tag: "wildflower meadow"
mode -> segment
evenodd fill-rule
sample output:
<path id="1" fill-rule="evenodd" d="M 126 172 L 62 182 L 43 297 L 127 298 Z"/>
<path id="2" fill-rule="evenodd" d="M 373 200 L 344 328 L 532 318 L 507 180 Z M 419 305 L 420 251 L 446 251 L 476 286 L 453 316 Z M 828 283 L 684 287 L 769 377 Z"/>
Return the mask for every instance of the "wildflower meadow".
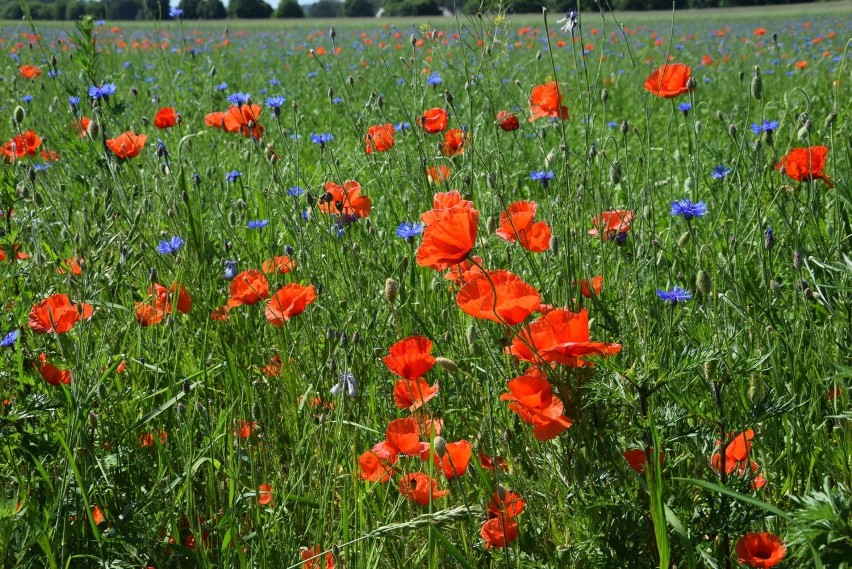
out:
<path id="1" fill-rule="evenodd" d="M 651 15 L 592 12 L 522 16 L 484 5 L 453 18 L 282 22 L 189 22 L 176 9 L 160 20 L 128 24 L 84 18 L 75 24 L 8 22 L 0 26 L 0 152 L 0 548 L 3 567 L 610 568 L 852 567 L 852 155 L 849 3 L 801 9 L 691 12 Z"/>

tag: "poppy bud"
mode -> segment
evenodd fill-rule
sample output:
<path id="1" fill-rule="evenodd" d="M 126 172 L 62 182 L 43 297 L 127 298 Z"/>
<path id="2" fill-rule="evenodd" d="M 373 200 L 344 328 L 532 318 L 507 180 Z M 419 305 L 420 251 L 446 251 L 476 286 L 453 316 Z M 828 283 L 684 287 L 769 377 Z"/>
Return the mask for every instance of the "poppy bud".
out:
<path id="1" fill-rule="evenodd" d="M 836 120 L 837 116 L 837 112 L 833 111 L 832 111 L 826 117 L 824 125 L 826 129 L 830 129 L 834 124 Z"/>
<path id="2" fill-rule="evenodd" d="M 760 139 L 756 139 L 753 145 L 753 150 L 756 152 L 760 151 L 762 144 Z"/>
<path id="3" fill-rule="evenodd" d="M 466 331 L 466 339 L 468 344 L 473 345 L 476 339 L 476 331 L 475 326 L 471 324 Z"/>
<path id="4" fill-rule="evenodd" d="M 516 79 L 515 81 L 515 85 L 520 88 L 522 88 L 522 85 L 520 81 Z"/>
<path id="5" fill-rule="evenodd" d="M 446 442 L 441 436 L 436 436 L 434 440 L 434 447 L 435 453 L 439 458 L 443 458 L 446 453 Z"/>
<path id="6" fill-rule="evenodd" d="M 98 136 L 99 132 L 99 123 L 92 119 L 87 127 L 87 135 L 92 139 Z"/>
<path id="7" fill-rule="evenodd" d="M 382 96 L 378 96 L 376 100 L 376 104 L 380 109 L 383 108 L 383 98 Z"/>
<path id="8" fill-rule="evenodd" d="M 236 215 L 234 211 L 229 211 L 228 216 L 228 222 L 230 226 L 235 227 L 237 222 L 236 217 Z"/>
<path id="9" fill-rule="evenodd" d="M 354 81 L 355 83 L 354 77 L 350 75 L 347 80 L 350 87 L 354 86 Z"/>
<path id="10" fill-rule="evenodd" d="M 761 78 L 759 67 L 756 67 L 756 75 L 752 78 L 750 86 L 750 92 L 752 97 L 756 100 L 761 100 L 762 96 L 762 76 Z"/>
<path id="11" fill-rule="evenodd" d="M 809 138 L 810 134 L 809 130 L 806 126 L 802 126 L 798 131 L 797 133 L 797 137 L 799 141 L 803 141 Z"/>
<path id="12" fill-rule="evenodd" d="M 129 91 L 131 95 L 135 97 L 138 96 L 138 89 L 134 86 L 135 87 L 131 87 L 130 91 Z"/>
<path id="13" fill-rule="evenodd" d="M 612 162 L 610 166 L 609 173 L 609 180 L 612 185 L 616 185 L 620 183 L 622 174 L 621 169 L 621 163 L 617 160 Z"/>
<path id="14" fill-rule="evenodd" d="M 291 102 L 291 107 L 295 113 L 296 110 L 297 112 L 298 106 L 298 105 L 296 101 L 295 100 Z"/>
<path id="15" fill-rule="evenodd" d="M 629 130 L 629 126 L 627 121 L 623 120 L 620 126 L 620 130 L 624 136 L 627 134 Z"/>
<path id="16" fill-rule="evenodd" d="M 542 56 L 542 53 L 539 49 L 536 54 L 536 61 L 537 61 L 541 60 Z"/>
<path id="17" fill-rule="evenodd" d="M 384 290 L 385 299 L 386 299 L 388 303 L 393 304 L 396 299 L 398 295 L 399 285 L 398 281 L 397 281 L 391 277 L 386 279 Z"/>
<path id="18" fill-rule="evenodd" d="M 30 167 L 28 170 L 27 175 L 30 182 L 34 182 L 36 178 L 36 171 L 34 168 Z"/>
<path id="19" fill-rule="evenodd" d="M 690 92 L 695 90 L 697 86 L 697 82 L 695 78 L 693 77 L 689 77 L 686 84 L 687 88 Z"/>
<path id="20" fill-rule="evenodd" d="M 327 95 L 330 100 L 334 98 L 334 92 L 333 87 L 329 86 L 328 90 L 327 91 Z"/>
<path id="21" fill-rule="evenodd" d="M 793 265 L 796 270 L 800 269 L 802 265 L 802 256 L 800 251 L 796 250 L 795 250 L 793 254 Z"/>
<path id="22" fill-rule="evenodd" d="M 694 131 L 696 135 L 696 136 L 700 136 L 702 134 L 703 130 L 703 122 L 700 120 L 696 120 L 694 124 Z"/>
<path id="23" fill-rule="evenodd" d="M 332 26 L 329 31 L 329 35 L 331 39 L 335 39 L 336 35 L 336 31 L 334 27 Z"/>
<path id="24" fill-rule="evenodd" d="M 413 48 L 416 44 L 416 38 L 414 34 L 411 34 L 409 40 L 409 41 Z"/>
<path id="25" fill-rule="evenodd" d="M 451 105 L 452 105 L 454 99 L 452 94 L 447 90 L 445 88 L 444 93 L 444 97 L 447 103 Z"/>
<path id="26" fill-rule="evenodd" d="M 704 361 L 703 367 L 702 365 L 704 378 L 708 381 L 712 381 L 715 375 L 716 367 L 716 361 L 712 360 Z"/>
<path id="27" fill-rule="evenodd" d="M 56 68 L 57 62 L 55 55 L 51 55 L 50 62 L 50 66 L 54 68 Z"/>
<path id="28" fill-rule="evenodd" d="M 154 283 L 158 282 L 158 276 L 156 268 L 151 268 L 149 274 L 149 282 Z"/>
<path id="29" fill-rule="evenodd" d="M 551 252 L 553 256 L 557 256 L 559 253 L 559 239 L 556 235 L 551 238 Z"/>
<path id="30" fill-rule="evenodd" d="M 710 275 L 705 271 L 701 268 L 696 275 L 696 287 L 700 293 L 706 296 L 712 293 L 712 281 Z"/>
<path id="31" fill-rule="evenodd" d="M 499 219 L 495 216 L 490 216 L 487 221 L 487 231 L 490 235 L 490 233 L 495 233 L 499 225 Z"/>
<path id="32" fill-rule="evenodd" d="M 608 91 L 605 87 L 601 92 L 601 101 L 605 103 L 607 102 L 609 95 L 608 96 Z"/>
<path id="33" fill-rule="evenodd" d="M 492 49 L 490 45 L 488 46 L 486 46 L 485 52 L 487 56 L 491 56 L 492 52 Z"/>
<path id="34" fill-rule="evenodd" d="M 185 379 L 182 384 L 182 389 L 184 394 L 187 395 L 190 393 L 191 389 L 191 385 L 189 381 Z"/>
<path id="35" fill-rule="evenodd" d="M 678 240 L 678 247 L 683 248 L 689 243 L 690 233 L 687 231 L 683 233 L 682 234 Z"/>
<path id="36" fill-rule="evenodd" d="M 16 126 L 20 124 L 25 120 L 26 113 L 23 107 L 19 105 L 14 109 L 13 116 L 13 120 Z"/>
<path id="37" fill-rule="evenodd" d="M 89 422 L 92 428 L 97 428 L 99 422 L 97 414 L 92 411 L 90 411 L 88 417 Z"/>
<path id="38" fill-rule="evenodd" d="M 436 357 L 435 360 L 436 365 L 445 371 L 454 372 L 458 370 L 457 364 L 452 360 L 448 358 L 442 357 Z"/>

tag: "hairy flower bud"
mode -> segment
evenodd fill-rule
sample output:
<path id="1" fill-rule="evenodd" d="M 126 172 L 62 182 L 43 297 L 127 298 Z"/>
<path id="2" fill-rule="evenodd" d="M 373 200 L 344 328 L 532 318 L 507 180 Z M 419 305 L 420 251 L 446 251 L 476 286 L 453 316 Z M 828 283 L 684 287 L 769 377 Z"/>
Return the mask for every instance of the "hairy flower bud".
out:
<path id="1" fill-rule="evenodd" d="M 755 76 L 752 78 L 750 86 L 750 93 L 752 97 L 756 100 L 761 100 L 763 87 L 762 79 L 759 66 L 755 66 Z"/>
<path id="2" fill-rule="evenodd" d="M 620 183 L 622 174 L 621 169 L 621 163 L 617 160 L 612 162 L 610 166 L 609 173 L 609 180 L 612 185 L 616 185 Z"/>
<path id="3" fill-rule="evenodd" d="M 451 359 L 439 356 L 435 358 L 435 362 L 438 367 L 445 371 L 454 372 L 458 370 L 457 364 Z"/>
<path id="4" fill-rule="evenodd" d="M 702 294 L 706 296 L 710 295 L 712 292 L 712 280 L 709 274 L 702 269 L 697 272 L 695 281 L 697 290 Z"/>
<path id="5" fill-rule="evenodd" d="M 398 281 L 397 281 L 391 277 L 386 280 L 384 288 L 384 294 L 387 302 L 393 304 L 396 299 L 398 295 L 399 285 Z"/>

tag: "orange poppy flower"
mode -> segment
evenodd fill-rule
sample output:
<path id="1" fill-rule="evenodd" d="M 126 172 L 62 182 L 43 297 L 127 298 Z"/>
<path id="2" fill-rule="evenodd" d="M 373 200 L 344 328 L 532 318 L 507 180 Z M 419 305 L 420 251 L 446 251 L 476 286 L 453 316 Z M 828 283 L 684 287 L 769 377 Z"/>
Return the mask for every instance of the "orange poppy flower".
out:
<path id="1" fill-rule="evenodd" d="M 602 240 L 619 240 L 631 229 L 630 224 L 634 216 L 634 212 L 629 210 L 610 210 L 597 215 L 592 219 L 593 229 L 588 230 L 588 234 L 594 236 L 601 235 Z"/>
<path id="2" fill-rule="evenodd" d="M 512 517 L 503 516 L 488 519 L 483 525 L 480 531 L 480 535 L 485 542 L 485 548 L 503 548 L 516 539 L 519 534 L 517 522 Z"/>
<path id="3" fill-rule="evenodd" d="M 457 442 L 449 442 L 445 444 L 445 452 L 443 457 L 439 457 L 436 451 L 434 455 L 434 462 L 437 468 L 441 470 L 448 479 L 457 478 L 465 474 L 468 468 L 472 454 L 472 447 L 470 441 L 462 440 Z"/>
<path id="4" fill-rule="evenodd" d="M 765 28 L 760 27 L 756 29 L 755 29 L 753 33 L 757 36 L 762 36 L 766 34 L 767 32 Z"/>
<path id="5" fill-rule="evenodd" d="M 785 557 L 787 548 L 781 539 L 772 533 L 748 533 L 738 540 L 735 550 L 739 562 L 748 566 L 758 568 L 770 568 L 779 564 Z"/>
<path id="6" fill-rule="evenodd" d="M 107 148 L 115 154 L 118 158 L 125 159 L 129 159 L 138 155 L 144 147 L 148 137 L 144 134 L 138 135 L 131 131 L 127 131 L 113 139 L 107 139 L 106 144 Z"/>
<path id="7" fill-rule="evenodd" d="M 446 496 L 449 492 L 445 490 L 438 490 L 437 485 L 437 481 L 424 473 L 415 472 L 407 475 L 399 481 L 399 490 L 401 495 L 421 505 L 429 505 L 432 499 L 440 498 Z"/>
<path id="8" fill-rule="evenodd" d="M 517 130 L 520 128 L 519 120 L 515 114 L 508 111 L 502 110 L 496 116 L 496 122 L 501 129 L 506 132 Z"/>
<path id="9" fill-rule="evenodd" d="M 42 142 L 42 138 L 32 130 L 28 130 L 23 133 L 15 136 L 11 140 L 7 141 L 2 149 L 4 155 L 11 161 L 27 156 L 35 156 L 38 148 Z"/>
<path id="10" fill-rule="evenodd" d="M 447 273 L 443 276 L 447 280 L 452 281 L 463 285 L 483 274 L 481 266 L 483 260 L 477 256 L 467 259 L 456 265 L 449 267 Z"/>
<path id="11" fill-rule="evenodd" d="M 444 156 L 451 157 L 464 152 L 465 139 L 469 137 L 460 129 L 452 129 L 444 133 L 444 141 L 442 149 Z"/>
<path id="12" fill-rule="evenodd" d="M 19 67 L 19 71 L 22 77 L 26 79 L 30 80 L 34 79 L 42 74 L 42 71 L 39 67 L 27 64 Z"/>
<path id="13" fill-rule="evenodd" d="M 397 455 L 418 456 L 429 451 L 429 443 L 420 441 L 421 430 L 415 418 L 408 417 L 394 420 L 390 422 L 386 430 L 386 440 L 375 445 L 372 450 L 380 459 L 389 459 Z"/>
<path id="14" fill-rule="evenodd" d="M 206 125 L 212 128 L 216 128 L 220 129 L 225 130 L 225 113 L 218 111 L 205 115 L 204 121 Z"/>
<path id="15" fill-rule="evenodd" d="M 59 274 L 65 274 L 69 272 L 74 276 L 78 276 L 82 274 L 82 267 L 84 263 L 83 259 L 78 257 L 71 257 L 64 260 L 63 263 L 64 267 L 57 267 L 56 271 L 58 275 Z"/>
<path id="16" fill-rule="evenodd" d="M 725 448 L 725 454 L 724 469 L 727 474 L 732 474 L 737 468 L 740 463 L 744 463 L 749 459 L 749 455 L 753 438 L 755 434 L 751 428 L 746 431 L 738 434 L 729 441 Z M 711 459 L 711 464 L 714 470 L 718 472 L 722 471 L 722 460 L 719 452 L 715 452 Z M 721 446 L 721 442 L 717 440 L 717 445 Z"/>
<path id="17" fill-rule="evenodd" d="M 333 556 L 330 552 L 325 555 L 323 560 L 322 549 L 319 545 L 316 545 L 311 548 L 302 548 L 300 554 L 301 559 L 303 562 L 302 569 L 335 569 L 335 561 Z"/>
<path id="18" fill-rule="evenodd" d="M 155 443 L 155 438 L 153 433 L 150 432 L 140 433 L 140 443 L 143 449 L 144 448 L 154 447 Z M 160 444 L 164 445 L 167 440 L 168 436 L 166 431 L 160 430 L 159 435 Z"/>
<path id="19" fill-rule="evenodd" d="M 589 279 L 580 279 L 579 284 L 581 289 L 581 293 L 584 297 L 589 298 L 600 295 L 602 288 L 603 277 L 599 275 Z M 576 286 L 578 285 L 578 281 L 574 280 L 572 285 Z"/>
<path id="20" fill-rule="evenodd" d="M 647 455 L 645 450 L 639 449 L 632 449 L 622 453 L 622 455 L 632 469 L 639 474 L 643 474 L 645 471 L 645 466 L 647 462 Z M 659 464 L 662 464 L 664 459 L 664 455 L 661 451 L 658 456 Z"/>
<path id="21" fill-rule="evenodd" d="M 246 420 L 241 419 L 236 422 L 236 425 L 233 431 L 233 435 L 242 439 L 249 439 L 258 427 L 257 422 L 250 422 Z"/>
<path id="22" fill-rule="evenodd" d="M 451 171 L 449 167 L 442 165 L 430 166 L 425 169 L 427 178 L 431 184 L 436 184 L 442 183 L 449 178 Z"/>
<path id="23" fill-rule="evenodd" d="M 256 270 L 246 270 L 236 275 L 230 285 L 230 297 L 227 304 L 229 309 L 242 305 L 253 305 L 259 302 L 263 299 L 269 299 L 269 289 L 268 282 L 264 274 Z"/>
<path id="24" fill-rule="evenodd" d="M 298 283 L 289 283 L 277 291 L 268 302 L 266 306 L 265 313 L 266 319 L 275 326 L 282 326 L 291 318 L 304 312 L 307 306 L 313 303 L 317 297 L 316 291 L 313 285 L 304 286 Z"/>
<path id="25" fill-rule="evenodd" d="M 421 336 L 410 336 L 392 345 L 389 349 L 388 355 L 384 357 L 383 361 L 391 372 L 407 380 L 413 380 L 420 378 L 433 368 L 436 360 L 431 354 L 433 343 L 428 339 Z"/>
<path id="26" fill-rule="evenodd" d="M 493 493 L 490 501 L 488 507 L 489 514 L 494 517 L 505 516 L 512 518 L 517 516 L 525 509 L 525 500 L 517 492 L 510 490 L 505 490 L 501 488 Z"/>
<path id="27" fill-rule="evenodd" d="M 548 224 L 544 221 L 534 222 L 537 206 L 536 202 L 528 201 L 519 201 L 511 204 L 500 216 L 500 225 L 496 231 L 497 235 L 506 241 L 511 242 L 519 241 L 522 247 L 533 252 L 542 252 L 550 248 L 551 230 Z"/>
<path id="28" fill-rule="evenodd" d="M 388 455 L 384 458 L 380 458 L 374 451 L 370 450 L 363 453 L 359 456 L 359 465 L 361 478 L 368 481 L 382 483 L 388 481 L 395 473 L 393 466 L 398 460 L 398 456 L 393 454 Z"/>
<path id="29" fill-rule="evenodd" d="M 84 116 L 78 121 L 74 121 L 73 126 L 75 130 L 81 138 L 87 136 L 88 132 L 89 124 L 91 123 L 91 119 Z"/>
<path id="30" fill-rule="evenodd" d="M 781 161 L 775 164 L 775 170 L 782 171 L 789 177 L 797 181 L 811 181 L 817 179 L 824 181 L 831 188 L 833 184 L 829 176 L 823 173 L 825 167 L 828 150 L 826 146 L 814 146 L 807 148 L 794 148 L 787 154 L 781 158 Z"/>
<path id="31" fill-rule="evenodd" d="M 433 108 L 424 112 L 422 116 L 417 118 L 416 123 L 426 132 L 430 134 L 434 134 L 442 132 L 447 128 L 449 115 L 443 108 Z"/>
<path id="32" fill-rule="evenodd" d="M 529 104 L 531 115 L 528 120 L 531 122 L 536 119 L 545 117 L 565 119 L 569 119 L 567 107 L 562 105 L 562 98 L 560 89 L 556 81 L 551 82 L 533 87 L 529 100 Z"/>
<path id="33" fill-rule="evenodd" d="M 39 371 L 43 379 L 48 383 L 55 386 L 62 384 L 67 385 L 71 385 L 71 372 L 68 370 L 62 370 L 50 363 L 44 362 L 39 367 Z"/>
<path id="34" fill-rule="evenodd" d="M 552 393 L 552 389 L 543 372 L 537 368 L 532 368 L 523 375 L 512 380 L 508 383 L 509 393 L 501 394 L 501 401 L 510 401 L 509 409 L 518 415 L 526 423 L 534 427 L 533 434 L 537 440 L 546 441 L 554 438 L 572 426 L 573 421 L 564 414 L 564 406 L 562 401 Z"/>
<path id="35" fill-rule="evenodd" d="M 395 142 L 394 137 L 394 129 L 392 124 L 388 123 L 383 125 L 376 125 L 369 127 L 364 140 L 365 144 L 365 152 L 370 155 L 373 152 L 385 152 L 394 146 Z"/>
<path id="36" fill-rule="evenodd" d="M 356 180 L 346 180 L 342 186 L 329 180 L 324 186 L 327 193 L 319 202 L 319 210 L 328 214 L 353 216 L 357 218 L 365 218 L 369 216 L 372 204 L 369 197 L 360 195 L 361 187 Z"/>
<path id="37" fill-rule="evenodd" d="M 265 129 L 257 122 L 261 112 L 261 105 L 253 104 L 246 104 L 239 106 L 231 106 L 222 116 L 223 130 L 230 133 L 241 133 L 247 138 L 261 139 Z M 219 117 L 213 117 L 214 120 Z"/>
<path id="38" fill-rule="evenodd" d="M 104 515 L 98 505 L 94 505 L 92 511 L 92 517 L 94 521 L 95 525 L 99 525 L 105 521 Z"/>
<path id="39" fill-rule="evenodd" d="M 163 107 L 158 110 L 154 117 L 153 123 L 156 128 L 163 129 L 169 128 L 175 126 L 177 123 L 179 116 L 173 107 Z"/>
<path id="40" fill-rule="evenodd" d="M 465 260 L 470 253 L 475 243 L 479 213 L 475 209 L 457 208 L 427 211 L 423 216 L 430 219 L 425 229 L 421 243 L 416 254 L 416 261 L 419 266 L 429 267 L 435 270 L 443 270 L 458 264 Z"/>
<path id="41" fill-rule="evenodd" d="M 268 274 L 275 273 L 285 274 L 288 273 L 294 269 L 296 264 L 295 261 L 286 256 L 277 256 L 263 261 L 261 267 L 263 272 Z"/>
<path id="42" fill-rule="evenodd" d="M 32 256 L 24 252 L 20 251 L 20 243 L 14 243 L 11 247 L 9 254 L 10 255 L 9 260 L 10 262 L 24 260 L 28 259 Z M 7 259 L 7 254 L 0 245 L 0 261 L 3 261 Z"/>
<path id="43" fill-rule="evenodd" d="M 463 286 L 456 295 L 456 301 L 462 311 L 474 317 L 512 326 L 524 321 L 540 305 L 541 297 L 535 288 L 524 281 L 516 274 L 504 270 L 488 271 Z"/>
<path id="44" fill-rule="evenodd" d="M 91 318 L 93 311 L 92 306 L 86 303 L 82 303 L 74 306 L 66 294 L 54 294 L 33 306 L 29 314 L 28 324 L 31 329 L 39 334 L 50 333 L 64 334 L 71 330 L 76 322 Z"/>
<path id="45" fill-rule="evenodd" d="M 688 92 L 687 82 L 691 76 L 691 71 L 690 67 L 684 64 L 676 63 L 674 64 L 664 64 L 649 75 L 645 81 L 644 85 L 644 89 L 662 98 L 673 98 Z"/>
<path id="46" fill-rule="evenodd" d="M 454 209 L 473 210 L 473 202 L 462 198 L 461 194 L 456 190 L 452 190 L 448 192 L 439 192 L 433 195 L 433 209 L 425 212 L 420 216 L 423 223 L 428 224 L 438 219 L 442 210 Z"/>
<path id="47" fill-rule="evenodd" d="M 267 505 L 271 503 L 273 495 L 273 487 L 266 483 L 261 483 L 258 488 L 257 496 L 257 500 L 259 505 Z"/>
<path id="48" fill-rule="evenodd" d="M 138 323 L 144 327 L 159 324 L 165 315 L 171 314 L 174 308 L 186 315 L 190 310 L 192 305 L 192 299 L 180 283 L 174 283 L 169 289 L 158 283 L 154 283 L 148 289 L 149 300 L 137 302 L 135 306 L 135 317 Z"/>
<path id="49" fill-rule="evenodd" d="M 437 395 L 439 387 L 437 383 L 432 387 L 421 377 L 412 380 L 405 379 L 401 379 L 396 382 L 394 386 L 393 393 L 395 405 L 400 409 L 406 409 L 412 412 L 417 409 Z"/>
<path id="50" fill-rule="evenodd" d="M 522 329 L 514 339 L 507 352 L 522 360 L 536 364 L 545 363 L 557 363 L 572 367 L 578 367 L 591 364 L 582 357 L 592 355 L 607 356 L 617 354 L 622 349 L 620 344 L 593 342 L 590 339 L 587 310 L 583 309 L 578 313 L 571 312 L 566 309 L 554 309 Z"/>

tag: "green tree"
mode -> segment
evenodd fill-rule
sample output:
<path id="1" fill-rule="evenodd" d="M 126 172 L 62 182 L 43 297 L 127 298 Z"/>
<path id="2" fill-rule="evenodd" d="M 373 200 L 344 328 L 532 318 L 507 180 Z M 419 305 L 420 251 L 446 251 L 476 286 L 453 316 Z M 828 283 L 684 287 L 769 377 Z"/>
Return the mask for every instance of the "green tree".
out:
<path id="1" fill-rule="evenodd" d="M 307 15 L 311 18 L 334 18 L 342 16 L 343 12 L 343 4 L 334 0 L 320 0 L 308 6 Z"/>
<path id="2" fill-rule="evenodd" d="M 228 8 L 228 15 L 233 18 L 252 19 L 260 19 L 269 18 L 273 12 L 273 8 L 263 0 L 230 0 Z"/>
<path id="3" fill-rule="evenodd" d="M 200 0 L 197 10 L 199 18 L 209 20 L 225 19 L 228 15 L 227 11 L 221 0 Z"/>
<path id="4" fill-rule="evenodd" d="M 169 0 L 142 0 L 140 9 L 136 19 L 142 20 L 149 19 L 153 20 L 168 19 L 170 4 Z"/>
<path id="5" fill-rule="evenodd" d="M 347 17 L 373 17 L 375 14 L 375 8 L 371 0 L 346 0 L 344 4 L 344 12 Z"/>
<path id="6" fill-rule="evenodd" d="M 199 11 L 200 0 L 180 0 L 180 1 L 177 7 L 184 11 L 184 19 L 190 20 L 191 19 L 196 19 L 200 18 Z"/>
<path id="7" fill-rule="evenodd" d="M 388 16 L 421 16 L 440 15 L 441 13 L 436 0 L 402 0 L 397 2 L 393 2 L 385 6 Z"/>
<path id="8" fill-rule="evenodd" d="M 296 0 L 282 0 L 279 5 L 276 14 L 276 18 L 291 19 L 304 18 L 305 16 L 303 9 Z"/>
<path id="9" fill-rule="evenodd" d="M 66 7 L 65 19 L 71 21 L 76 21 L 83 17 L 86 13 L 86 5 L 84 2 L 77 0 L 71 0 Z"/>

